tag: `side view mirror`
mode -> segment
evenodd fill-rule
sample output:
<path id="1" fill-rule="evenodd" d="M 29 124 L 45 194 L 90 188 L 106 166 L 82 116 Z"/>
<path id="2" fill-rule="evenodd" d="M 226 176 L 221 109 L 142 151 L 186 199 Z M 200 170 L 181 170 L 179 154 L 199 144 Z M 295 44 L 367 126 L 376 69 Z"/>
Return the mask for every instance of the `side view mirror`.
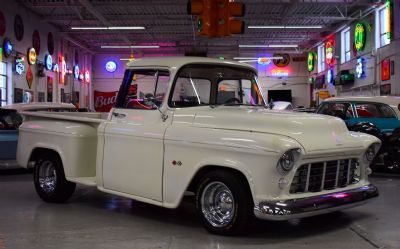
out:
<path id="1" fill-rule="evenodd" d="M 153 94 L 149 93 L 147 95 L 146 93 L 144 100 L 145 98 L 145 100 L 148 104 L 154 106 L 152 107 L 156 107 L 159 112 L 160 112 L 162 120 L 163 120 L 164 123 L 168 117 L 168 115 L 164 113 L 160 110 L 160 107 L 156 104 L 156 100 Z"/>

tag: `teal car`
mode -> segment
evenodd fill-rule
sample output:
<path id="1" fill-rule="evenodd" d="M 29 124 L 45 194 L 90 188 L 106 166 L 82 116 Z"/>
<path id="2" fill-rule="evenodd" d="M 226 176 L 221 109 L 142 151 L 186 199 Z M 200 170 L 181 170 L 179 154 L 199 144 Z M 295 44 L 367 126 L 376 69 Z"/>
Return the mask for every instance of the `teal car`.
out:
<path id="1" fill-rule="evenodd" d="M 396 128 L 400 127 L 400 97 L 389 96 L 355 97 L 352 96 L 348 97 L 336 97 L 327 99 L 322 102 L 316 111 L 317 113 L 339 117 L 345 121 L 347 126 L 350 127 L 361 122 L 369 122 L 377 126 L 382 133 L 390 135 Z"/>

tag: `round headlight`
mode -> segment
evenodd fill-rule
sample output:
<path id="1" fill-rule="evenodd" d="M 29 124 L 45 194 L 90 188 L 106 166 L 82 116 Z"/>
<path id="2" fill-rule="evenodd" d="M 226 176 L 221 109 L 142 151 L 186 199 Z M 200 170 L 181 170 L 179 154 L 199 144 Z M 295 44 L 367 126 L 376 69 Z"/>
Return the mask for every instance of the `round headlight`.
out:
<path id="1" fill-rule="evenodd" d="M 374 143 L 373 145 L 369 146 L 365 153 L 365 157 L 367 160 L 367 161 L 371 162 L 374 158 L 376 154 L 376 151 Z"/>
<path id="2" fill-rule="evenodd" d="M 277 168 L 279 173 L 284 174 L 288 173 L 294 167 L 297 157 L 298 149 L 293 149 L 295 150 L 290 150 L 285 152 L 280 158 L 278 162 Z"/>

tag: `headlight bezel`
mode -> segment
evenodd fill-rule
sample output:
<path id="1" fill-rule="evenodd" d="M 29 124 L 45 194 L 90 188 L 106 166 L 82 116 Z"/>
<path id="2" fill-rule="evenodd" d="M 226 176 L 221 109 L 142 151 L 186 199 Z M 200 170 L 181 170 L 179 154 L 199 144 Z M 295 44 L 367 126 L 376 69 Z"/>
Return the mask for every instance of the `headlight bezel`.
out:
<path id="1" fill-rule="evenodd" d="M 377 155 L 379 148 L 380 144 L 378 143 L 373 143 L 365 150 L 364 155 L 364 160 L 369 163 L 371 163 Z"/>
<path id="2" fill-rule="evenodd" d="M 277 165 L 276 167 L 279 174 L 283 176 L 287 175 L 294 167 L 299 158 L 301 153 L 301 149 L 297 148 L 293 148 L 295 149 L 290 149 L 284 152 L 278 160 Z"/>

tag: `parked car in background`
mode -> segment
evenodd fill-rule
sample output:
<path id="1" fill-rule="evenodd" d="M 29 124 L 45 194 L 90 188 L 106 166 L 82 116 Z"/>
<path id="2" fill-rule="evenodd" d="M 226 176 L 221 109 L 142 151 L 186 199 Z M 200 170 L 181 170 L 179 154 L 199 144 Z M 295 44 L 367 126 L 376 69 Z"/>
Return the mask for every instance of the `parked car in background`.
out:
<path id="1" fill-rule="evenodd" d="M 349 130 L 354 131 L 363 132 L 377 137 L 383 142 L 379 152 L 372 165 L 374 170 L 380 170 L 396 172 L 400 172 L 400 97 L 390 96 L 375 96 L 373 97 L 337 97 L 328 99 L 321 103 L 317 110 L 317 113 L 339 117 L 345 121 Z"/>
<path id="2" fill-rule="evenodd" d="M 400 97 L 390 96 L 375 96 L 373 97 L 336 97 L 327 99 L 322 102 L 316 111 L 317 113 L 339 117 L 345 121 L 348 127 L 350 127 L 360 122 L 370 122 L 377 126 L 382 133 L 391 134 L 396 128 L 400 127 Z"/>
<path id="3" fill-rule="evenodd" d="M 23 121 L 23 117 L 18 112 L 25 111 L 44 111 L 67 112 L 76 112 L 77 110 L 75 106 L 71 104 L 63 103 L 22 103 L 20 104 L 14 104 L 6 106 L 0 108 L 0 169 L 18 168 L 16 161 L 16 154 L 19 131 L 17 130 Z"/>

